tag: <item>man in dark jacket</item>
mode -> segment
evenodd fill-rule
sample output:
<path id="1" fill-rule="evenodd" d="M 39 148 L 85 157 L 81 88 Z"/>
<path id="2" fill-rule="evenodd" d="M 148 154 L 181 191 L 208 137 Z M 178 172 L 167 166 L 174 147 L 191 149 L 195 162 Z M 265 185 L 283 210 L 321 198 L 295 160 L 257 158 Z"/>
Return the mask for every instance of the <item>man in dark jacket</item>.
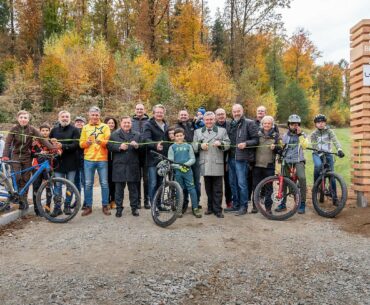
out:
<path id="1" fill-rule="evenodd" d="M 233 206 L 231 209 L 227 209 L 224 211 L 235 211 L 237 216 L 246 214 L 248 205 L 248 192 L 247 175 L 249 168 L 249 163 L 253 163 L 255 160 L 255 149 L 259 142 L 257 126 L 253 121 L 245 118 L 243 107 L 239 104 L 235 104 L 232 108 L 233 119 L 230 124 L 230 128 L 228 133 L 231 143 L 231 148 L 229 154 L 229 159 L 228 163 L 229 167 L 229 178 L 233 199 Z"/>
<path id="2" fill-rule="evenodd" d="M 141 176 L 143 180 L 144 190 L 144 206 L 146 209 L 150 209 L 149 199 L 148 192 L 148 170 L 146 164 L 146 146 L 139 150 L 140 160 L 140 170 Z M 145 124 L 149 119 L 148 115 L 145 112 L 145 106 L 140 103 L 135 106 L 135 114 L 132 118 L 132 130 L 139 133 L 140 135 L 143 133 Z M 138 208 L 141 209 L 141 182 L 139 179 L 138 185 L 139 199 Z"/>
<path id="3" fill-rule="evenodd" d="M 225 197 L 227 209 L 232 207 L 232 194 L 230 185 L 229 181 L 228 166 L 227 161 L 228 163 L 228 157 L 229 151 L 225 151 L 224 154 L 224 177 L 225 193 Z M 215 111 L 216 119 L 216 126 L 224 128 L 225 128 L 228 132 L 230 127 L 230 123 L 227 119 L 226 112 L 223 108 L 219 108 Z"/>
<path id="4" fill-rule="evenodd" d="M 185 141 L 188 143 L 192 143 L 194 137 L 195 125 L 194 121 L 190 119 L 189 114 L 187 110 L 180 110 L 178 117 L 178 121 L 175 127 L 184 129 L 185 135 Z M 192 169 L 194 182 L 198 200 L 198 207 L 200 201 L 201 191 L 200 174 L 199 157 L 199 153 L 195 153 L 196 162 L 191 166 Z M 184 207 L 188 207 L 189 200 L 187 190 L 184 190 Z"/>
<path id="5" fill-rule="evenodd" d="M 125 116 L 121 118 L 121 128 L 112 133 L 110 137 L 110 141 L 107 146 L 109 151 L 113 153 L 113 165 L 112 180 L 115 184 L 116 217 L 122 217 L 124 192 L 126 184 L 128 185 L 130 204 L 133 216 L 139 216 L 138 207 L 139 194 L 137 185 L 140 181 L 140 169 L 139 150 L 140 134 L 137 132 L 132 130 L 132 122 L 130 116 Z"/>
<path id="6" fill-rule="evenodd" d="M 76 171 L 79 165 L 78 153 L 80 133 L 78 129 L 71 124 L 71 117 L 69 112 L 65 111 L 60 111 L 58 115 L 58 124 L 51 131 L 50 135 L 51 141 L 57 145 L 58 149 L 62 149 L 62 153 L 58 161 L 58 166 L 55 170 L 55 176 L 65 178 L 74 183 Z M 65 203 L 63 212 L 67 215 L 71 215 L 72 213 L 70 206 L 71 202 L 70 203 L 71 198 L 68 196 Z M 62 214 L 62 211 L 60 206 L 56 204 L 52 213 L 51 212 L 51 216 L 56 217 Z M 55 187 L 61 192 L 58 185 Z"/>
<path id="7" fill-rule="evenodd" d="M 148 189 L 149 197 L 152 203 L 153 202 L 154 196 L 160 182 L 160 179 L 157 175 L 157 171 L 156 166 L 159 161 L 154 155 L 149 152 L 153 150 L 166 156 L 167 155 L 168 145 L 165 141 L 168 141 L 167 136 L 167 132 L 168 126 L 164 119 L 165 113 L 165 106 L 158 104 L 153 107 L 153 117 L 145 124 L 143 133 L 142 138 L 146 143 L 146 158 L 148 169 L 148 183 L 149 181 Z"/>

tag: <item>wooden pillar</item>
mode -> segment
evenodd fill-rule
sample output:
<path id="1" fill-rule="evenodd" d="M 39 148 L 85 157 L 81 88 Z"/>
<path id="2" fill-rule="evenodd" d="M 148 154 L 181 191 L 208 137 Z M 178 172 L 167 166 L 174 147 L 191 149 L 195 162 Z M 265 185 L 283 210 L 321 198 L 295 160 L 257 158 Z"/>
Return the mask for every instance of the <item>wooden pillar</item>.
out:
<path id="1" fill-rule="evenodd" d="M 357 195 L 357 205 L 365 208 L 370 200 L 370 19 L 364 19 L 351 28 L 350 34 L 351 48 L 350 61 L 351 59 L 350 72 L 350 100 L 352 144 L 352 187 Z"/>

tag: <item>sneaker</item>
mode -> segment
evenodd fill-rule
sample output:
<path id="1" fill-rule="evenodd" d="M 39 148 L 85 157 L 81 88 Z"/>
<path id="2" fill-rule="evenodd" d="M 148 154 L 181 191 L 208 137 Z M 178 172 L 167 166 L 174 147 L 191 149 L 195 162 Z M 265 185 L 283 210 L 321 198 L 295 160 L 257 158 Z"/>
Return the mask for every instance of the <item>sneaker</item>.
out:
<path id="1" fill-rule="evenodd" d="M 111 201 L 110 204 L 110 209 L 116 209 L 116 205 L 115 201 Z"/>
<path id="2" fill-rule="evenodd" d="M 135 210 L 132 210 L 132 215 L 136 217 L 139 216 L 139 213 L 137 209 L 133 209 Z"/>
<path id="3" fill-rule="evenodd" d="M 252 210 L 251 211 L 252 214 L 254 214 L 258 213 L 258 208 L 257 210 L 256 206 L 253 206 Z"/>
<path id="4" fill-rule="evenodd" d="M 146 209 L 150 209 L 151 208 L 151 204 L 150 206 L 149 202 L 145 202 L 144 205 L 145 210 Z"/>
<path id="5" fill-rule="evenodd" d="M 65 215 L 72 215 L 72 211 L 70 206 L 69 205 L 65 205 L 63 211 Z"/>
<path id="6" fill-rule="evenodd" d="M 223 210 L 227 213 L 234 213 L 238 212 L 240 208 L 234 207 L 229 207 L 231 208 L 226 208 Z"/>
<path id="7" fill-rule="evenodd" d="M 193 215 L 197 218 L 201 218 L 202 216 L 201 212 L 199 208 L 194 208 L 196 209 L 192 209 Z"/>
<path id="8" fill-rule="evenodd" d="M 217 218 L 224 218 L 224 214 L 221 212 L 219 212 L 215 214 Z"/>
<path id="9" fill-rule="evenodd" d="M 287 210 L 286 205 L 283 203 L 281 203 L 275 210 L 276 212 L 280 212 L 285 211 Z"/>
<path id="10" fill-rule="evenodd" d="M 55 207 L 51 214 L 49 215 L 54 218 L 58 216 L 63 214 L 63 213 L 60 207 Z"/>
<path id="11" fill-rule="evenodd" d="M 247 214 L 247 208 L 240 208 L 239 211 L 236 212 L 235 216 L 241 216 Z"/>
<path id="12" fill-rule="evenodd" d="M 298 214 L 305 214 L 305 204 L 306 203 L 302 202 L 299 207 L 298 210 Z"/>

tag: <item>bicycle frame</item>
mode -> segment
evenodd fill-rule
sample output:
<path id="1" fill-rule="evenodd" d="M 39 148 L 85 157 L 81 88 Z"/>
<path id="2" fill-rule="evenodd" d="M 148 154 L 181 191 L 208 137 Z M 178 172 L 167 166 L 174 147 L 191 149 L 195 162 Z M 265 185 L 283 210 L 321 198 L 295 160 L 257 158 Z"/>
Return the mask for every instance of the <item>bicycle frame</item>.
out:
<path id="1" fill-rule="evenodd" d="M 7 178 L 11 178 L 12 183 L 13 187 L 13 194 L 6 193 L 0 192 L 0 197 L 7 197 L 7 198 L 11 197 L 14 193 L 20 195 L 18 196 L 23 196 L 26 192 L 31 184 L 37 179 L 39 175 L 43 173 L 44 169 L 47 173 L 50 173 L 51 169 L 50 162 L 47 160 L 45 161 L 39 165 L 33 166 L 20 171 L 15 172 L 11 169 L 10 177 L 7 172 L 5 173 Z M 24 187 L 19 191 L 19 189 L 16 176 L 25 172 L 31 171 L 37 168 L 39 168 L 37 170 L 31 177 Z"/>

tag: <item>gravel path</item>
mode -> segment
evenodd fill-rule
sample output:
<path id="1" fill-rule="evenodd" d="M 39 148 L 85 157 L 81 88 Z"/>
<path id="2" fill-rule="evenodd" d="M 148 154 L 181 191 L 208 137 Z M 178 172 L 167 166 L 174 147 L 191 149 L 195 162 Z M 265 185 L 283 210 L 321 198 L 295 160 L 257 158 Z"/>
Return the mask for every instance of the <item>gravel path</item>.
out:
<path id="1" fill-rule="evenodd" d="M 297 215 L 285 222 L 274 222 L 266 220 L 260 214 L 241 217 L 226 215 L 225 219 L 218 219 L 213 216 L 205 216 L 199 220 L 188 214 L 166 230 L 155 226 L 148 210 L 141 210 L 138 218 L 133 217 L 127 207 L 122 218 L 104 216 L 96 203 L 94 213 L 88 218 L 77 217 L 68 224 L 58 225 L 34 218 L 21 228 L 5 232 L 0 238 L 1 259 L 0 280 L 0 300 L 1 305 L 80 304 L 88 305 L 103 304 L 184 304 L 260 304 L 326 304 L 361 305 L 370 304 L 370 238 L 363 236 L 350 234 L 340 230 L 333 220 L 321 218 L 311 211 L 304 215 Z"/>

